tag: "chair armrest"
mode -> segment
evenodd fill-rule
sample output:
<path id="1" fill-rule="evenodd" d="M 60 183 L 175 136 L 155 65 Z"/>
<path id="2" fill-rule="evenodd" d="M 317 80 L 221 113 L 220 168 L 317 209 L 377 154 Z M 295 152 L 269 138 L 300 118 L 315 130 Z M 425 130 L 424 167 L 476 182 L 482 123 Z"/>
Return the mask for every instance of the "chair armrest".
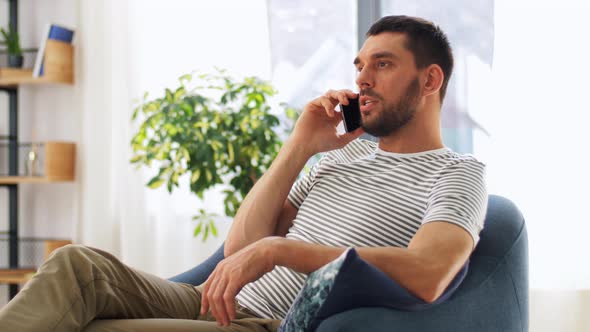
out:
<path id="1" fill-rule="evenodd" d="M 204 283 L 220 261 L 224 259 L 224 244 L 222 244 L 219 249 L 202 263 L 196 266 L 189 270 L 168 279 L 169 281 L 191 284 L 195 287 Z"/>

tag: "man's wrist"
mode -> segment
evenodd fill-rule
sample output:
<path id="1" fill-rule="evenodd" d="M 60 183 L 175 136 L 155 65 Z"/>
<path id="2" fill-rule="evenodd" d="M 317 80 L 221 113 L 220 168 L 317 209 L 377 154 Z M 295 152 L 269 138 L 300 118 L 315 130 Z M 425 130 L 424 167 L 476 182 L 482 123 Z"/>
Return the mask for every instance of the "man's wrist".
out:
<path id="1" fill-rule="evenodd" d="M 306 162 L 313 156 L 318 152 L 314 151 L 308 141 L 296 138 L 292 136 L 287 139 L 283 146 L 283 149 L 288 152 L 291 157 L 299 158 L 305 162 Z"/>
<path id="2" fill-rule="evenodd" d="M 277 236 L 266 237 L 261 240 L 263 245 L 262 248 L 263 248 L 262 252 L 268 259 L 269 264 L 273 266 L 277 266 L 280 260 L 280 254 L 282 249 L 283 241 L 285 238 Z"/>

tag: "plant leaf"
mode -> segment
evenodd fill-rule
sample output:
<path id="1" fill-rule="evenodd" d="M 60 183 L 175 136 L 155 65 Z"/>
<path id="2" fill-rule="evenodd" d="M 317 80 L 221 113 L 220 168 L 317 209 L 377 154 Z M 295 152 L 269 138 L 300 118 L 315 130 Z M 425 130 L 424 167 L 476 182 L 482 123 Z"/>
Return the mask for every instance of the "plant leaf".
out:
<path id="1" fill-rule="evenodd" d="M 147 184 L 147 186 L 152 189 L 156 189 L 160 187 L 165 181 L 165 180 L 160 178 L 159 176 L 154 176 Z"/>
<path id="2" fill-rule="evenodd" d="M 215 221 L 212 219 L 210 219 L 209 224 L 211 231 L 211 232 L 213 235 L 213 236 L 217 237 L 218 235 L 217 229 L 215 225 Z"/>
<path id="3" fill-rule="evenodd" d="M 191 180 L 191 184 L 196 183 L 198 180 L 200 176 L 200 169 L 194 169 L 192 172 Z"/>
<path id="4" fill-rule="evenodd" d="M 194 237 L 198 236 L 201 232 L 203 224 L 203 223 L 201 220 L 198 225 L 196 227 L 193 234 Z"/>

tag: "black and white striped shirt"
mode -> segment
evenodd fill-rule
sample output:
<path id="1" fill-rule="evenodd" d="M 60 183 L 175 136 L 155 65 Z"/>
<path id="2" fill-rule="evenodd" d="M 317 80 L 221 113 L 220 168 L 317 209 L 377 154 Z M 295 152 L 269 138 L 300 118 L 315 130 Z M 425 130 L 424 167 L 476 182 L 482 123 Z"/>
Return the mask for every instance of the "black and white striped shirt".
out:
<path id="1" fill-rule="evenodd" d="M 466 230 L 477 244 L 483 224 L 487 206 L 487 193 L 484 180 L 485 166 L 470 155 L 461 155 L 446 148 L 418 153 L 406 154 L 391 153 L 379 149 L 376 143 L 359 139 L 350 143 L 342 149 L 326 153 L 308 174 L 295 183 L 287 199 L 299 210 L 286 238 L 330 246 L 345 247 L 406 247 L 420 226 L 431 221 L 443 221 L 455 224 Z M 238 302 L 262 317 L 283 319 L 303 285 L 306 275 L 278 266 L 258 280 L 245 286 L 238 295 Z"/>

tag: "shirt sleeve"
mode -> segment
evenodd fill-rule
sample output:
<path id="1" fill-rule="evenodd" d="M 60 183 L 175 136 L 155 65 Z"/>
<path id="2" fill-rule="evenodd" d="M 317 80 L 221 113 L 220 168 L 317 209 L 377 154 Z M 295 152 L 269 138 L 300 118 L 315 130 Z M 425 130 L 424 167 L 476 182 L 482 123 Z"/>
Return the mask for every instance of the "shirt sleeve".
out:
<path id="1" fill-rule="evenodd" d="M 488 197 L 485 182 L 485 165 L 475 160 L 466 160 L 450 166 L 443 170 L 441 175 L 434 185 L 429 197 L 425 214 L 422 224 L 435 221 L 442 221 L 451 223 L 459 226 L 465 229 L 471 236 L 474 242 L 474 246 L 479 242 L 479 234 L 483 227 L 487 207 Z"/>
<path id="2" fill-rule="evenodd" d="M 326 158 L 326 154 L 315 164 L 312 167 L 309 173 L 306 174 L 298 179 L 293 186 L 288 196 L 288 199 L 298 210 L 301 205 L 311 190 L 313 186 L 317 174 L 321 166 L 324 162 Z"/>

